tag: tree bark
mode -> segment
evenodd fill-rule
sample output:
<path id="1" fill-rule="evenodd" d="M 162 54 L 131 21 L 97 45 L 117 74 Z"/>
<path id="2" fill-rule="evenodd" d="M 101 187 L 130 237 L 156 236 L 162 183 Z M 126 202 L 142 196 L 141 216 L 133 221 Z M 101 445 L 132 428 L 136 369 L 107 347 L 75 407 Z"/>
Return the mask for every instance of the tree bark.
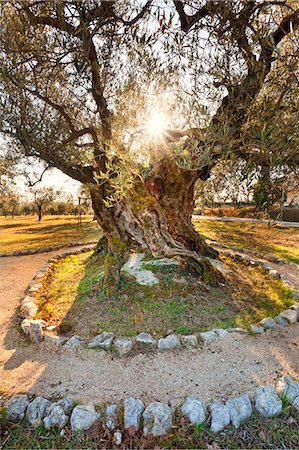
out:
<path id="1" fill-rule="evenodd" d="M 41 221 L 42 217 L 42 205 L 38 205 L 37 203 L 37 208 L 38 222 Z"/>
<path id="2" fill-rule="evenodd" d="M 104 207 L 100 190 L 96 186 L 91 189 L 92 202 L 96 218 L 104 233 L 105 237 L 98 246 L 100 251 L 106 251 L 105 262 L 105 273 L 103 283 L 103 289 L 109 295 L 115 293 L 120 280 L 120 270 L 132 249 L 148 252 L 157 258 L 165 257 L 177 259 L 209 284 L 214 286 L 224 281 L 221 273 L 214 267 L 209 258 L 217 258 L 218 253 L 206 244 L 204 238 L 196 232 L 192 224 L 193 198 L 194 185 L 199 176 L 204 174 L 181 170 L 174 161 L 164 160 L 156 169 L 155 173 L 143 183 L 140 180 L 136 180 L 135 188 L 126 199 L 110 208 Z"/>

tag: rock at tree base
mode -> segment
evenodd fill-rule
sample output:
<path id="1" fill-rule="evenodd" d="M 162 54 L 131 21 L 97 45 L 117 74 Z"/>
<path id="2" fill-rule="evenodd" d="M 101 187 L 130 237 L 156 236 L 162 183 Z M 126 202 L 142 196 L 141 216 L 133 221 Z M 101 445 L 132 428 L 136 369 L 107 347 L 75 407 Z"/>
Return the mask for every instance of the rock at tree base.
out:
<path id="1" fill-rule="evenodd" d="M 88 348 L 94 349 L 98 349 L 109 350 L 112 344 L 113 338 L 114 338 L 114 334 L 110 332 L 105 332 L 96 336 L 92 339 L 88 345 Z"/>
<path id="2" fill-rule="evenodd" d="M 133 342 L 131 338 L 123 337 L 125 338 L 120 338 L 115 340 L 114 345 L 114 347 L 117 352 L 120 356 L 122 356 L 130 352 L 133 347 Z"/>
<path id="3" fill-rule="evenodd" d="M 286 375 L 276 384 L 276 389 L 280 396 L 285 396 L 288 401 L 299 411 L 299 382 L 293 379 L 288 375 Z"/>
<path id="4" fill-rule="evenodd" d="M 262 416 L 267 417 L 272 417 L 278 414 L 282 411 L 282 402 L 278 396 L 273 386 L 269 384 L 268 386 L 257 388 L 256 393 L 256 397 L 255 406 L 257 410 Z"/>
<path id="5" fill-rule="evenodd" d="M 159 339 L 158 344 L 158 349 L 161 350 L 172 350 L 176 348 L 181 346 L 181 344 L 180 340 L 177 335 L 173 334 L 170 335 L 164 338 Z"/>
<path id="6" fill-rule="evenodd" d="M 181 411 L 183 415 L 187 417 L 193 425 L 198 425 L 204 422 L 206 417 L 206 410 L 204 402 L 203 402 L 198 398 L 194 396 L 189 396 L 181 407 Z"/>
<path id="7" fill-rule="evenodd" d="M 143 432 L 146 437 L 150 432 L 154 436 L 160 436 L 165 435 L 172 425 L 172 412 L 170 407 L 166 404 L 159 402 L 153 402 L 146 408 L 143 414 L 144 424 Z"/>
<path id="8" fill-rule="evenodd" d="M 46 414 L 46 410 L 52 405 L 51 402 L 46 399 L 42 397 L 36 397 L 30 404 L 27 409 L 26 416 L 29 423 L 33 428 L 36 428 L 40 426 Z"/>
<path id="9" fill-rule="evenodd" d="M 253 412 L 251 402 L 249 397 L 246 393 L 245 395 L 232 399 L 228 400 L 226 404 L 229 410 L 230 417 L 231 421 L 236 428 L 238 428 L 242 422 L 249 418 Z"/>
<path id="10" fill-rule="evenodd" d="M 8 402 L 5 407 L 7 420 L 14 422 L 18 422 L 22 420 L 25 416 L 25 413 L 27 408 L 29 404 L 29 401 L 27 395 L 17 395 Z"/>
<path id="11" fill-rule="evenodd" d="M 137 432 L 139 428 L 141 415 L 144 409 L 144 404 L 141 400 L 137 399 L 135 399 L 131 397 L 127 400 L 125 400 L 124 405 L 124 428 L 128 430 L 132 426 Z"/>
<path id="12" fill-rule="evenodd" d="M 142 332 L 136 336 L 136 342 L 141 345 L 148 346 L 157 346 L 157 342 L 150 334 Z"/>
<path id="13" fill-rule="evenodd" d="M 213 433 L 218 433 L 218 432 L 223 430 L 224 428 L 230 424 L 230 415 L 228 406 L 225 405 L 218 401 L 214 401 L 210 406 L 210 410 L 212 415 L 211 427 L 210 428 Z"/>
<path id="14" fill-rule="evenodd" d="M 71 428 L 74 432 L 87 430 L 100 418 L 100 414 L 96 412 L 94 405 L 90 404 L 85 405 L 79 405 L 74 408 L 72 413 L 70 423 L 71 421 Z"/>

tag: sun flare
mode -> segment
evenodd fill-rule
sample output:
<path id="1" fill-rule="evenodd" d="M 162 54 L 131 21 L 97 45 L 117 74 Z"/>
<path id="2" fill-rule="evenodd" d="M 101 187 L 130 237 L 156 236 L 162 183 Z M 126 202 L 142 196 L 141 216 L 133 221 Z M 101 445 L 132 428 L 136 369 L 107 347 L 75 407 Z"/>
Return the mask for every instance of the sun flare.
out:
<path id="1" fill-rule="evenodd" d="M 153 112 L 148 121 L 146 127 L 148 131 L 148 134 L 152 136 L 157 138 L 163 135 L 163 133 L 167 127 L 167 118 L 162 114 L 158 112 Z"/>

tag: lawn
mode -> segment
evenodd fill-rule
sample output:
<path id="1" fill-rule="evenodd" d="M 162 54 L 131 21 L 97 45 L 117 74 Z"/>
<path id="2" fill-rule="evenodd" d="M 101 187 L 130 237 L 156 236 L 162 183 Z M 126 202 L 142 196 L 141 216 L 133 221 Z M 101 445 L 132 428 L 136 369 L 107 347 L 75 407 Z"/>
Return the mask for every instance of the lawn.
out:
<path id="1" fill-rule="evenodd" d="M 230 246 L 235 246 L 265 254 L 270 254 L 299 264 L 299 229 L 280 226 L 276 225 L 271 227 L 265 224 L 242 223 L 205 220 L 194 220 L 195 229 L 202 234 L 208 239 L 217 240 L 219 243 Z"/>
<path id="2" fill-rule="evenodd" d="M 74 216 L 44 216 L 41 222 L 37 222 L 36 216 L 18 216 L 13 219 L 0 216 L 0 253 L 8 253 L 20 251 L 43 249 L 49 247 L 60 247 L 68 244 L 72 242 L 80 242 L 97 241 L 100 235 L 100 232 L 95 221 L 92 220 L 92 216 L 82 216 L 82 227 L 78 230 L 78 219 Z"/>
<path id="3" fill-rule="evenodd" d="M 120 290 L 116 297 L 103 297 L 100 285 L 103 272 L 103 259 L 99 256 L 92 256 L 92 251 L 81 254 L 64 257 L 52 266 L 45 279 L 39 295 L 40 311 L 37 316 L 46 320 L 50 323 L 61 326 L 60 331 L 65 334 L 77 334 L 87 338 L 97 334 L 101 331 L 112 331 L 119 335 L 135 335 L 142 331 L 146 331 L 160 337 L 170 330 L 182 334 L 203 331 L 217 327 L 246 326 L 267 316 L 274 316 L 293 303 L 289 289 L 279 280 L 275 280 L 260 268 L 243 263 L 238 263 L 227 257 L 223 259 L 226 270 L 226 284 L 217 288 L 208 287 L 184 269 L 178 266 L 151 267 L 161 282 L 151 287 L 137 284 L 134 278 L 126 273 L 122 275 Z"/>

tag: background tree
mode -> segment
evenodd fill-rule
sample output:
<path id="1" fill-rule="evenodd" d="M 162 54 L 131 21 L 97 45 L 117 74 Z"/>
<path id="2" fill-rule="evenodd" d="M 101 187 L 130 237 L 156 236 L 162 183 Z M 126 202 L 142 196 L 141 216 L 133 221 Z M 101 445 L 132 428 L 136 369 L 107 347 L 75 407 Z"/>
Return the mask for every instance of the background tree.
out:
<path id="1" fill-rule="evenodd" d="M 44 188 L 39 188 L 34 190 L 33 192 L 34 200 L 37 210 L 38 221 L 41 221 L 43 214 L 43 210 L 48 206 L 56 199 L 59 194 L 59 191 L 54 189 L 53 187 L 42 187 Z"/>
<path id="2" fill-rule="evenodd" d="M 299 52 L 294 43 L 298 24 L 298 10 L 295 2 L 232 1 L 148 2 L 141 4 L 136 0 L 103 2 L 90 0 L 64 2 L 28 1 L 2 4 L 1 100 L 3 109 L 0 126 L 3 133 L 10 136 L 23 154 L 38 157 L 77 180 L 89 185 L 95 215 L 104 232 L 107 252 L 104 286 L 108 292 L 118 285 L 120 268 L 133 245 L 149 250 L 155 256 L 178 257 L 209 282 L 216 283 L 221 277 L 208 258 L 218 256 L 194 229 L 191 223 L 194 198 L 194 185 L 198 179 L 206 180 L 218 159 L 233 154 L 247 158 L 257 149 L 261 159 L 265 146 L 252 132 L 258 103 L 265 84 L 271 92 L 271 69 L 289 60 L 288 54 L 280 55 L 281 44 L 288 38 L 291 44 L 284 51 Z M 156 97 L 158 106 L 174 116 L 186 119 L 188 130 L 182 133 L 165 127 L 162 139 L 143 140 L 139 133 L 147 129 L 144 119 L 154 105 L 148 101 L 147 93 L 164 89 L 166 84 L 172 87 L 172 99 L 176 93 L 181 102 L 166 102 L 166 95 Z M 185 142 L 174 143 L 185 135 Z M 143 148 L 142 156 L 137 154 Z"/>

